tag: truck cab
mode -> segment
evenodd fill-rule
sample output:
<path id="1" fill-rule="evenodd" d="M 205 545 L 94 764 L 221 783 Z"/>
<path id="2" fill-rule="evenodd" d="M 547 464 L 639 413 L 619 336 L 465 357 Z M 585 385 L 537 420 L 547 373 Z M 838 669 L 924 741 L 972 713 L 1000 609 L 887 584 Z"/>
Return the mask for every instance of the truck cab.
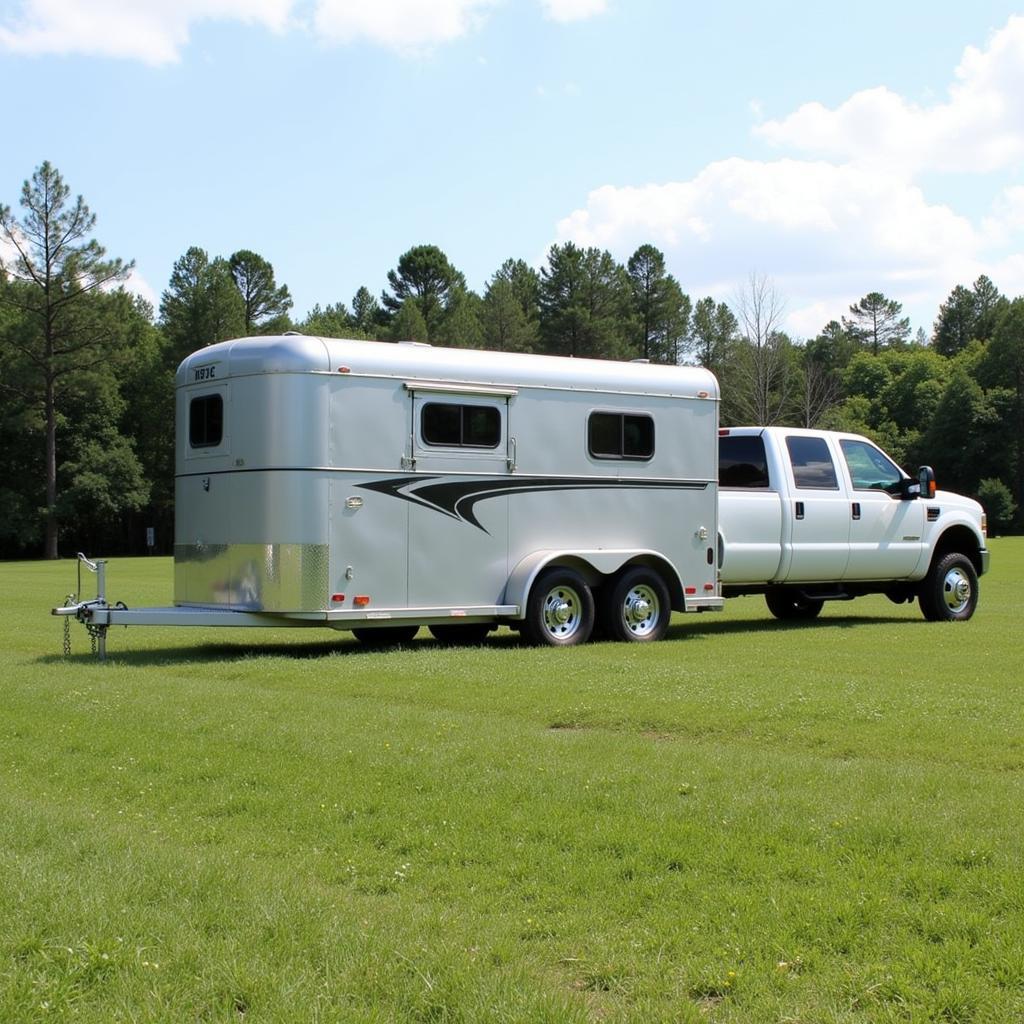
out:
<path id="1" fill-rule="evenodd" d="M 899 601 L 920 598 L 927 618 L 970 617 L 977 602 L 977 578 L 988 569 L 983 509 L 975 500 L 934 489 L 934 477 L 926 466 L 918 477 L 910 477 L 880 447 L 861 435 L 780 427 L 722 428 L 719 439 L 719 486 L 720 576 L 725 596 L 763 592 L 773 613 L 789 617 L 817 615 L 825 599 L 844 599 L 880 591 Z M 955 566 L 936 581 L 937 566 L 949 554 L 960 555 Z"/>

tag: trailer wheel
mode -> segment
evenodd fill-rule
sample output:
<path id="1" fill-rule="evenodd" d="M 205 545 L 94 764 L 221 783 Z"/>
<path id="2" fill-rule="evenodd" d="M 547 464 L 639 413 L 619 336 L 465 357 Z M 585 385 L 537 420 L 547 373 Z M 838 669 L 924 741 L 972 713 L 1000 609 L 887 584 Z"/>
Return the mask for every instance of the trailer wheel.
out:
<path id="1" fill-rule="evenodd" d="M 441 644 L 452 646 L 475 646 L 481 644 L 486 638 L 492 628 L 491 623 L 475 623 L 463 624 L 446 623 L 430 625 L 428 628 L 432 636 Z"/>
<path id="2" fill-rule="evenodd" d="M 923 581 L 919 593 L 919 604 L 926 621 L 964 621 L 971 618 L 978 603 L 978 578 L 973 564 L 967 556 L 958 552 L 952 552 L 935 561 Z"/>
<path id="3" fill-rule="evenodd" d="M 671 611 L 668 589 L 660 576 L 649 569 L 637 568 L 625 572 L 610 584 L 602 596 L 601 609 L 602 624 L 610 638 L 617 641 L 648 642 L 663 639 L 668 627 Z"/>
<path id="4" fill-rule="evenodd" d="M 416 625 L 399 625 L 368 628 L 356 628 L 352 630 L 353 635 L 366 647 L 379 648 L 406 644 L 412 641 L 420 627 Z"/>
<path id="5" fill-rule="evenodd" d="M 767 606 L 772 615 L 781 620 L 810 620 L 816 618 L 822 610 L 824 601 L 806 597 L 797 592 L 782 588 L 769 590 L 764 594 Z"/>
<path id="6" fill-rule="evenodd" d="M 594 599 L 589 586 L 580 574 L 571 569 L 555 567 L 541 573 L 531 589 L 521 630 L 523 638 L 532 645 L 569 646 L 585 642 L 591 634 L 594 624 Z"/>

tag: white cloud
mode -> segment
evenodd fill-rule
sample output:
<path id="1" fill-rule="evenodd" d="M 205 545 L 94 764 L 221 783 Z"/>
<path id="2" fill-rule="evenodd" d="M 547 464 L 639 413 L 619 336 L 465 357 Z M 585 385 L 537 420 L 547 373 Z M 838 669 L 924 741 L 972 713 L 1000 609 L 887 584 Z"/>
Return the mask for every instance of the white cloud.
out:
<path id="1" fill-rule="evenodd" d="M 858 162 L 879 162 L 908 174 L 924 169 L 980 173 L 1002 168 L 1024 157 L 1024 106 L 1019 98 L 1024 94 L 1024 16 L 1012 16 L 1004 27 L 993 34 L 985 51 L 968 46 L 955 73 L 955 80 L 949 87 L 947 101 L 927 106 L 915 104 L 883 86 L 859 91 L 834 110 L 811 101 L 783 119 L 764 122 L 754 132 L 777 146 L 793 148 L 807 153 Z"/>
<path id="2" fill-rule="evenodd" d="M 711 164 L 691 180 L 635 187 L 603 187 L 591 192 L 585 205 L 558 223 L 557 240 L 608 248 L 623 260 L 641 243 L 651 242 L 664 250 L 671 270 L 692 295 L 712 294 L 728 302 L 735 287 L 752 270 L 768 273 L 792 303 L 787 326 L 799 335 L 815 334 L 827 320 L 847 311 L 848 304 L 873 289 L 897 296 L 909 307 L 943 297 L 954 282 L 976 278 L 988 239 L 982 231 L 944 205 L 929 203 L 920 189 L 900 176 L 869 167 L 790 160 L 765 162 L 731 159 Z"/>
<path id="3" fill-rule="evenodd" d="M 143 276 L 139 273 L 137 269 L 133 268 L 124 284 L 125 290 L 145 300 L 156 310 L 159 308 L 159 297 L 156 291 Z"/>
<path id="4" fill-rule="evenodd" d="M 541 0 L 541 5 L 545 15 L 549 19 L 557 22 L 564 23 L 586 19 L 605 12 L 607 8 L 607 0 Z"/>
<path id="5" fill-rule="evenodd" d="M 27 55 L 82 53 L 96 56 L 134 59 L 155 65 L 171 63 L 179 58 L 181 48 L 188 42 L 191 25 L 202 20 L 234 20 L 261 25 L 276 32 L 286 28 L 293 0 L 136 0 L 127 4 L 120 0 L 24 0 L 19 18 L 8 18 L 0 27 L 0 49 Z"/>
<path id="6" fill-rule="evenodd" d="M 330 42 L 346 43 L 362 39 L 405 53 L 421 52 L 439 44 L 449 42 L 478 27 L 487 11 L 501 0 L 318 0 L 314 17 L 315 32 Z"/>

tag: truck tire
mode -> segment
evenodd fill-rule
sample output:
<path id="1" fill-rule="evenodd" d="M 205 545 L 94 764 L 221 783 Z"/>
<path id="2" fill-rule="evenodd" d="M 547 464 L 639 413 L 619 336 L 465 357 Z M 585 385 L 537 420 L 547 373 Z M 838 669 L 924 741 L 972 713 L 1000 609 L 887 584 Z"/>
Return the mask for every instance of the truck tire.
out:
<path id="1" fill-rule="evenodd" d="M 765 594 L 765 598 L 768 609 L 777 619 L 794 621 L 801 620 L 812 620 L 819 615 L 823 607 L 824 601 L 817 599 L 807 598 L 798 592 L 784 588 L 769 589 Z"/>
<path id="2" fill-rule="evenodd" d="M 482 644 L 493 627 L 488 623 L 473 623 L 465 624 L 445 623 L 430 625 L 428 628 L 432 636 L 441 644 L 451 646 L 474 646 Z"/>
<path id="3" fill-rule="evenodd" d="M 412 641 L 420 627 L 416 625 L 396 625 L 389 626 L 366 628 L 356 628 L 352 630 L 353 635 L 366 647 L 377 648 L 406 644 Z"/>
<path id="4" fill-rule="evenodd" d="M 527 601 L 526 614 L 521 626 L 521 634 L 528 644 L 539 646 L 570 646 L 585 642 L 592 632 L 595 616 L 593 595 L 587 583 L 578 572 L 567 568 L 553 567 L 542 572 L 534 583 Z"/>
<path id="5" fill-rule="evenodd" d="M 671 605 L 667 587 L 657 572 L 644 568 L 636 568 L 625 572 L 606 587 L 601 600 L 601 624 L 606 635 L 612 640 L 634 642 L 650 642 L 662 639 L 667 631 L 671 614 Z"/>
<path id="6" fill-rule="evenodd" d="M 958 552 L 951 552 L 934 561 L 922 583 L 919 593 L 919 604 L 924 618 L 929 621 L 966 621 L 973 615 L 978 601 L 978 578 L 973 564 L 967 556 Z"/>

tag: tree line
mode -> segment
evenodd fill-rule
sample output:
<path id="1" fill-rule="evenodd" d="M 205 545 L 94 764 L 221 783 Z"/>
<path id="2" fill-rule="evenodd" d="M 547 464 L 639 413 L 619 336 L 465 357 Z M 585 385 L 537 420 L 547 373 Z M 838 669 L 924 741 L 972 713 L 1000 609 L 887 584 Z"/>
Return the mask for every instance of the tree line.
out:
<path id="1" fill-rule="evenodd" d="M 899 302 L 876 291 L 864 296 L 812 338 L 797 339 L 783 331 L 784 302 L 768 278 L 752 274 L 729 304 L 708 296 L 693 300 L 667 269 L 663 253 L 644 243 L 621 265 L 608 251 L 566 243 L 552 245 L 539 270 L 516 258 L 505 260 L 478 294 L 440 248 L 423 243 L 400 255 L 379 297 L 361 285 L 348 304 L 338 300 L 296 319 L 288 286 L 277 282 L 271 261 L 248 249 L 212 256 L 200 247 L 189 248 L 176 262 L 157 309 L 124 288 L 134 264 L 109 256 L 93 235 L 97 218 L 47 161 L 23 184 L 18 211 L 0 203 L 0 526 L 0 557 L 67 554 L 79 549 L 116 553 L 145 551 L 146 527 L 155 527 L 157 550 L 169 551 L 173 540 L 174 372 L 181 359 L 199 347 L 229 338 L 294 330 L 310 334 L 382 341 L 415 340 L 447 346 L 705 366 L 717 375 L 722 386 L 721 423 L 789 424 L 855 431 L 873 437 L 907 468 L 932 463 L 943 485 L 981 498 L 996 529 L 1019 527 L 1024 487 L 1024 297 L 1009 299 L 986 276 L 955 288 L 938 310 L 931 336 L 912 332 Z"/>

